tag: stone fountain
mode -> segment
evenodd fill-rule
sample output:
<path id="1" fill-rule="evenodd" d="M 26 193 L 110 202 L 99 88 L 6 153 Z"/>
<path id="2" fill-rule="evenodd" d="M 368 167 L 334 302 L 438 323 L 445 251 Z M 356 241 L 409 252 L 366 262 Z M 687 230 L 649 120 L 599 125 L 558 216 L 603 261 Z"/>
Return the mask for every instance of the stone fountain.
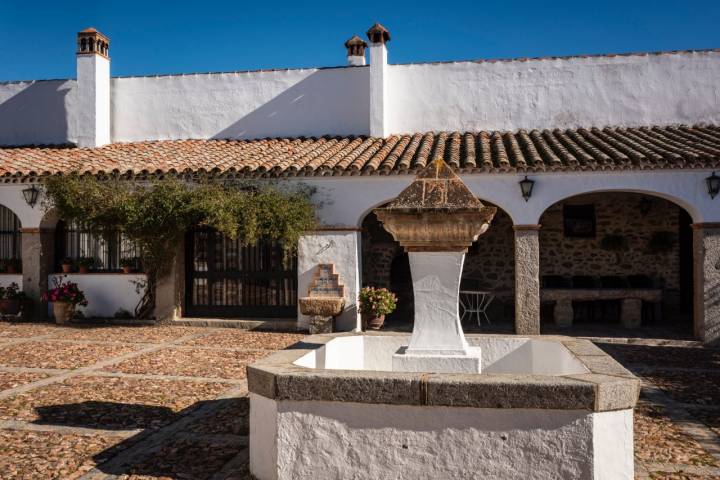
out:
<path id="1" fill-rule="evenodd" d="M 250 395 L 250 470 L 260 480 L 307 478 L 402 479 L 476 478 L 511 479 L 587 479 L 632 480 L 634 473 L 633 444 L 633 410 L 639 394 L 639 382 L 634 376 L 588 340 L 557 336 L 463 335 L 458 313 L 458 292 L 465 251 L 489 226 L 496 209 L 484 206 L 441 159 L 428 166 L 388 207 L 375 210 L 383 225 L 409 253 L 415 300 L 415 322 L 412 334 L 380 332 L 353 332 L 312 335 L 290 348 L 260 360 L 247 368 Z M 319 299 L 309 296 L 305 308 L 315 311 Z"/>
<path id="2" fill-rule="evenodd" d="M 378 219 L 408 253 L 414 292 L 414 326 L 409 345 L 393 355 L 393 369 L 397 371 L 422 371 L 480 373 L 481 365 L 480 348 L 468 346 L 460 322 L 458 297 L 465 254 L 469 246 L 487 230 L 497 208 L 484 206 L 442 160 L 436 160 L 419 174 L 411 184 L 388 206 L 374 211 Z"/>

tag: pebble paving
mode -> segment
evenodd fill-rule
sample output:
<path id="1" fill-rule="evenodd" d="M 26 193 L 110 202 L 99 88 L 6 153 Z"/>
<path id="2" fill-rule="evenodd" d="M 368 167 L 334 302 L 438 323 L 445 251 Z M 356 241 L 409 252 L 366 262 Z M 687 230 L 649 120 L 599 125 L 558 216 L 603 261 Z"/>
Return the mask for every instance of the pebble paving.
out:
<path id="1" fill-rule="evenodd" d="M 176 326 L 55 326 L 47 323 L 0 323 L 0 479 L 212 479 L 251 479 L 248 468 L 248 401 L 244 367 L 250 362 L 302 340 L 303 334 L 251 332 L 229 329 Z M 595 339 L 596 343 L 643 379 L 643 388 L 635 417 L 636 479 L 699 480 L 720 479 L 720 350 L 705 348 L 692 341 Z"/>

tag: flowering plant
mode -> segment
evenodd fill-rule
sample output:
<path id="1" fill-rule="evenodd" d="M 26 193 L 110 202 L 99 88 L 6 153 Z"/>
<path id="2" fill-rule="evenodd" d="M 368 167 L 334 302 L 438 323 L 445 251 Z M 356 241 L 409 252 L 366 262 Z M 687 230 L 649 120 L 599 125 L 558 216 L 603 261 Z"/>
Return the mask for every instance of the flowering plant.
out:
<path id="1" fill-rule="evenodd" d="M 69 303 L 73 305 L 87 306 L 88 302 L 84 294 L 84 292 L 79 289 L 77 284 L 69 281 L 64 282 L 55 279 L 55 288 L 50 289 L 42 295 L 42 301 Z"/>
<path id="2" fill-rule="evenodd" d="M 376 316 L 381 316 L 391 313 L 395 310 L 397 299 L 396 295 L 385 288 L 365 287 L 361 289 L 359 297 L 361 309 L 361 313 L 370 314 Z"/>
<path id="3" fill-rule="evenodd" d="M 20 291 L 19 286 L 16 282 L 12 282 L 9 286 L 5 287 L 0 287 L 0 300 L 21 300 L 25 298 L 24 292 Z"/>

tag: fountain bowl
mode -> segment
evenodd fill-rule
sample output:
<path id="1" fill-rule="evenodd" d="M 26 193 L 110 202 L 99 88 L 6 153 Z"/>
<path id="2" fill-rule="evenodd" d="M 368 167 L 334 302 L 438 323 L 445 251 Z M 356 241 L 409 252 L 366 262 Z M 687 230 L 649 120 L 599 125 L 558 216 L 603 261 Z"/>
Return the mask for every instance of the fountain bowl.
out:
<path id="1" fill-rule="evenodd" d="M 259 480 L 302 478 L 411 479 L 435 478 L 560 479 L 633 479 L 633 410 L 639 395 L 639 380 L 590 341 L 561 336 L 467 335 L 468 346 L 480 348 L 483 368 L 480 374 L 393 371 L 393 355 L 409 344 L 409 334 L 351 333 L 312 335 L 290 348 L 265 357 L 247 368 L 250 397 L 250 469 Z"/>

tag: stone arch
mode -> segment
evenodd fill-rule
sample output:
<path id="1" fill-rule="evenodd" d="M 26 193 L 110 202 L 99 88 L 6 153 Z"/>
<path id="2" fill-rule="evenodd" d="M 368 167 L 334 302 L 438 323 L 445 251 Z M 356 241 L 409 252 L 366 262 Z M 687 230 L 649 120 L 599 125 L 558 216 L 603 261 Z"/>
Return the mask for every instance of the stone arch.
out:
<path id="1" fill-rule="evenodd" d="M 688 209 L 689 203 L 671 195 L 642 190 L 617 188 L 592 190 L 558 199 L 542 211 L 539 218 L 540 278 L 541 289 L 620 289 L 637 288 L 655 290 L 659 293 L 661 302 L 643 301 L 641 326 L 679 327 L 680 333 L 692 333 L 692 233 L 690 225 L 698 219 L 698 209 Z M 568 303 L 562 305 L 563 313 L 558 314 L 558 301 L 544 301 L 541 308 L 541 319 L 546 323 L 585 323 L 594 328 L 601 324 L 630 324 L 623 309 L 629 307 L 621 300 L 574 300 L 570 311 L 573 317 L 569 320 Z"/>
<path id="2" fill-rule="evenodd" d="M 514 314 L 514 280 L 515 276 L 513 220 L 508 212 L 498 206 L 498 211 L 487 232 L 480 236 L 468 250 L 465 259 L 462 288 L 490 290 L 496 293 L 496 299 L 488 312 L 493 323 L 512 322 Z M 396 312 L 387 317 L 386 323 L 389 327 L 402 328 L 412 322 L 413 308 L 413 295 L 408 256 L 404 250 L 382 226 L 371 209 L 366 212 L 360 224 L 361 232 L 361 248 L 362 262 L 361 285 L 388 288 L 398 296 L 398 307 Z M 474 319 L 467 324 L 468 328 L 478 327 Z M 491 202 L 481 199 L 483 203 L 489 206 L 497 206 Z M 384 206 L 386 202 L 377 205 L 372 209 Z"/>

